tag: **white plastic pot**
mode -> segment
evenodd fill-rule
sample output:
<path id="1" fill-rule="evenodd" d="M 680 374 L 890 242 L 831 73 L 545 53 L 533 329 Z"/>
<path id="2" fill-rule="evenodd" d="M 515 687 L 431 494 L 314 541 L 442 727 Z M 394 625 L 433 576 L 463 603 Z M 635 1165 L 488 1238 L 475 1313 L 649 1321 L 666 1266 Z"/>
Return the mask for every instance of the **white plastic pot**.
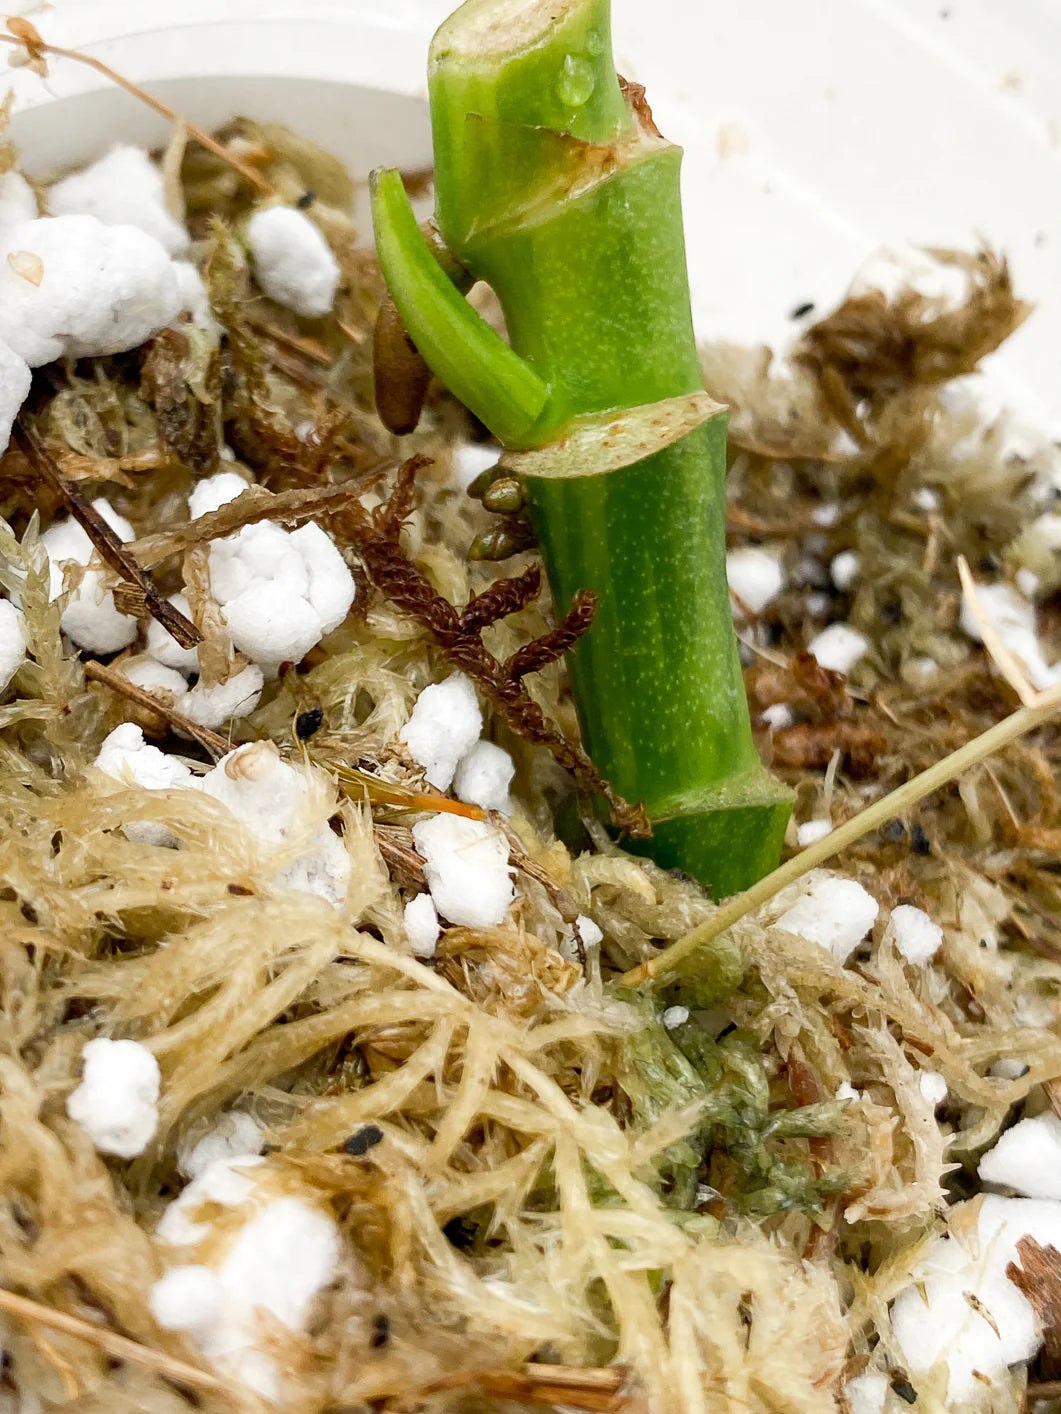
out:
<path id="1" fill-rule="evenodd" d="M 661 128 L 686 148 L 685 187 L 694 306 L 701 332 L 782 344 L 796 331 L 791 310 L 812 301 L 819 312 L 837 300 L 859 262 L 883 242 L 970 246 L 980 235 L 1009 253 L 1019 289 L 1040 307 L 994 364 L 1002 382 L 1045 421 L 1061 424 L 1061 175 L 1059 171 L 1061 7 L 1040 0 L 814 0 L 614 0 L 618 67 L 647 86 Z M 45 37 L 103 57 L 206 127 L 239 112 L 286 122 L 332 149 L 360 176 L 376 163 L 424 164 L 431 156 L 424 93 L 427 44 L 451 0 L 158 0 L 59 0 L 38 19 Z M 120 136 L 153 144 L 165 138 L 164 122 L 86 68 L 56 60 L 47 87 L 26 71 L 14 73 L 18 105 L 13 130 L 30 170 L 41 172 L 97 155 Z"/>
<path id="2" fill-rule="evenodd" d="M 433 27 L 426 5 L 387 2 L 387 6 L 314 0 L 275 5 L 246 0 L 190 0 L 186 3 L 140 3 L 136 8 L 135 29 L 131 29 L 131 6 L 111 0 L 61 0 L 52 15 L 41 18 L 41 29 L 49 41 L 96 56 L 141 84 L 196 123 L 209 129 L 238 114 L 283 122 L 333 151 L 356 176 L 364 177 L 373 165 L 392 163 L 415 167 L 431 162 L 430 132 L 425 99 L 424 60 Z M 99 156 L 119 138 L 150 146 L 166 141 L 167 121 L 91 69 L 64 59 L 51 59 L 47 84 L 25 70 L 15 72 L 16 104 L 12 132 L 27 170 L 40 174 Z"/>

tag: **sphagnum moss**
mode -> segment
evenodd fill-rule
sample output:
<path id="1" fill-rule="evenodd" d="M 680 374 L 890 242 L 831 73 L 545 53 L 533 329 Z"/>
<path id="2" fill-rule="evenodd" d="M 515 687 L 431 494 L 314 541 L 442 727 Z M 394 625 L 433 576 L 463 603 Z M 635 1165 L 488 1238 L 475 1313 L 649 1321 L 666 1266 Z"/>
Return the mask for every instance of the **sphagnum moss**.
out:
<path id="1" fill-rule="evenodd" d="M 153 1232 L 179 1186 L 178 1159 L 236 1105 L 267 1125 L 272 1180 L 335 1214 L 347 1263 L 291 1357 L 285 1392 L 290 1409 L 511 1407 L 514 1400 L 669 1414 L 841 1410 L 844 1382 L 867 1361 L 906 1398 L 939 1410 L 939 1376 L 895 1369 L 888 1308 L 948 1196 L 972 1193 L 976 1158 L 1021 1103 L 1037 1109 L 1061 1067 L 1057 1031 L 1056 818 L 1057 735 L 1046 721 L 953 792 L 939 793 L 843 855 L 885 905 L 912 897 L 945 927 L 945 948 L 915 968 L 882 936 L 845 968 L 819 946 L 773 927 L 781 901 L 734 922 L 706 951 L 698 982 L 665 993 L 695 1015 L 668 1032 L 651 997 L 609 998 L 598 982 L 643 962 L 718 913 L 694 885 L 617 849 L 590 820 L 595 848 L 572 860 L 552 833 L 557 776 L 543 754 L 522 742 L 510 835 L 517 840 L 519 911 L 498 930 L 447 929 L 432 967 L 409 956 L 401 908 L 419 882 L 407 822 L 430 804 L 419 776 L 389 751 L 419 689 L 443 672 L 430 636 L 363 579 L 358 610 L 313 659 L 282 675 L 236 732 L 276 742 L 293 763 L 308 751 L 351 796 L 332 817 L 355 866 L 348 916 L 271 883 L 249 864 L 242 833 L 192 792 L 107 791 L 89 765 L 109 727 L 139 707 L 111 691 L 127 658 L 90 670 L 62 639 L 33 508 L 47 526 L 56 504 L 17 453 L 0 461 L 0 494 L 19 535 L 0 525 L 0 584 L 22 598 L 30 650 L 0 708 L 0 1269 L 5 1317 L 3 1393 L 86 1414 L 177 1414 L 197 1384 L 204 1409 L 229 1410 L 244 1398 L 189 1342 L 155 1327 L 147 1300 L 164 1256 Z M 1037 512 L 1028 464 L 1014 465 L 989 435 L 971 456 L 956 449 L 975 430 L 930 388 L 896 413 L 891 393 L 874 398 L 873 445 L 843 455 L 769 443 L 770 429 L 799 429 L 804 393 L 782 380 L 733 386 L 742 360 L 713 354 L 711 388 L 741 408 L 731 533 L 775 537 L 795 556 L 823 499 L 843 497 L 844 517 L 823 537 L 916 588 L 916 617 L 887 622 L 857 691 L 813 671 L 796 651 L 815 620 L 793 580 L 767 615 L 774 649 L 748 673 L 754 704 L 792 703 L 799 720 L 774 735 L 803 807 L 828 797 L 837 822 L 1004 715 L 1006 688 L 946 617 L 954 575 L 898 504 L 921 476 L 940 489 L 950 537 L 971 562 L 1022 554 L 1009 540 Z M 215 434 L 239 437 L 259 514 L 331 517 L 394 446 L 368 410 L 368 363 L 331 320 L 311 331 L 264 304 L 219 261 L 219 311 L 233 364 L 220 385 Z M 66 476 L 115 498 L 138 529 L 140 562 L 167 592 L 198 571 L 188 558 L 205 539 L 237 530 L 246 507 L 189 528 L 182 509 L 196 474 L 165 445 L 134 358 L 50 370 L 59 385 L 40 425 Z M 160 1058 L 161 1132 L 129 1168 L 102 1158 L 64 1112 L 86 1039 L 135 1037 Z M 436 423 L 412 444 L 437 456 L 403 532 L 407 552 L 458 605 L 487 588 L 488 572 L 463 557 L 484 516 L 444 482 L 450 443 L 469 434 L 458 407 L 436 397 Z M 340 318 L 357 335 L 379 299 L 378 274 L 331 213 L 332 237 L 349 276 Z M 253 193 L 212 156 L 187 192 L 204 234 L 212 207 L 239 222 Z M 323 168 L 282 135 L 240 122 L 293 203 Z M 494 650 L 508 657 L 551 626 L 536 604 L 491 629 Z M 604 935 L 585 972 L 564 951 L 576 915 L 591 915 Z M 950 664 L 929 696 L 902 675 L 907 658 L 930 647 Z M 883 571 L 860 588 L 853 613 L 870 634 L 892 589 Z M 180 850 L 134 844 L 120 829 L 132 817 L 164 818 Z M 1026 1374 L 1019 1366 L 992 1381 L 992 1410 L 1021 1408 Z M 810 748 L 850 753 L 860 731 L 880 744 L 825 776 Z M 563 715 L 563 682 L 554 664 L 535 683 L 544 709 Z M 177 396 L 203 386 L 195 359 L 166 373 Z M 948 1089 L 934 1118 L 919 1083 L 928 1068 Z M 195 744 L 169 735 L 167 750 L 205 765 Z M 312 415 L 318 430 L 304 443 L 294 429 Z M 984 330 L 973 300 L 961 323 Z M 957 1233 L 970 1205 L 950 1209 Z"/>

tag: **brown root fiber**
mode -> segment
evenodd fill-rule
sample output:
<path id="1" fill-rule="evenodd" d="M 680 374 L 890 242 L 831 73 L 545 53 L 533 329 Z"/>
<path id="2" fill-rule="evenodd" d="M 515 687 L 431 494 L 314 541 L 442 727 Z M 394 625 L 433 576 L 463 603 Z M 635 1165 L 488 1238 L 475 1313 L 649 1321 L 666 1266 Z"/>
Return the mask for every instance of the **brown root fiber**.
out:
<path id="1" fill-rule="evenodd" d="M 984 247 L 973 254 L 952 250 L 933 250 L 928 253 L 941 262 L 958 267 L 969 276 L 969 298 L 956 308 L 908 289 L 891 301 L 880 289 L 851 297 L 805 333 L 796 358 L 814 375 L 827 407 L 843 426 L 854 432 L 860 426 L 859 403 L 869 401 L 873 418 L 883 404 L 915 389 L 930 389 L 975 370 L 981 359 L 998 347 L 1026 319 L 1032 308 L 1015 296 L 1007 261 Z"/>

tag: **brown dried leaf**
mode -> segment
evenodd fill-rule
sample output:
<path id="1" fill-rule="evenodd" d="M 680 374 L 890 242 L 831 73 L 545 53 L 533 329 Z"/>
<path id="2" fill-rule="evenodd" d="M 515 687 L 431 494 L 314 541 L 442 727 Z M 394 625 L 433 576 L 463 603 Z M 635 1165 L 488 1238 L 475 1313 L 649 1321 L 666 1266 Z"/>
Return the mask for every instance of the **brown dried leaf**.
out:
<path id="1" fill-rule="evenodd" d="M 183 574 L 185 590 L 190 605 L 191 615 L 202 636 L 198 651 L 200 680 L 207 686 L 213 686 L 227 679 L 233 658 L 233 653 L 221 609 L 210 593 L 210 571 L 207 545 L 199 544 L 188 550 L 183 559 Z"/>

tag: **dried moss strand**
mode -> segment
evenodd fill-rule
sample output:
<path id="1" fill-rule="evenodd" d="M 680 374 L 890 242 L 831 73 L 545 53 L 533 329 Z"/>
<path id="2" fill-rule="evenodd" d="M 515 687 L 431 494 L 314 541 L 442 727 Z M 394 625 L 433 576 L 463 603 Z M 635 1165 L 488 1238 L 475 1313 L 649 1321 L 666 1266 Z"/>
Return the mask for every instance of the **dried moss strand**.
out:
<path id="1" fill-rule="evenodd" d="M 1022 708 L 864 810 L 820 840 L 800 852 L 749 889 L 727 901 L 709 920 L 688 932 L 669 947 L 621 976 L 624 986 L 636 986 L 678 973 L 682 963 L 698 950 L 714 940 L 749 913 L 770 901 L 778 892 L 878 828 L 903 813 L 971 768 L 1045 723 L 1061 709 L 1061 701 L 1051 697 L 1038 706 Z"/>
<path id="2" fill-rule="evenodd" d="M 250 486 L 237 497 L 218 508 L 172 530 L 161 531 L 127 543 L 124 548 L 144 570 L 151 569 L 177 554 L 182 554 L 195 546 L 233 535 L 247 525 L 271 520 L 291 526 L 315 517 L 340 511 L 357 501 L 366 488 L 366 482 L 378 476 L 387 463 L 367 477 L 348 484 L 317 489 L 293 488 L 273 494 L 260 485 Z"/>
<path id="3" fill-rule="evenodd" d="M 24 1322 L 64 1333 L 92 1344 L 107 1354 L 119 1360 L 132 1362 L 187 1386 L 227 1396 L 235 1405 L 239 1402 L 218 1377 L 164 1353 L 144 1346 L 138 1342 L 115 1332 L 104 1330 L 86 1321 L 0 1288 L 0 1310 Z"/>

